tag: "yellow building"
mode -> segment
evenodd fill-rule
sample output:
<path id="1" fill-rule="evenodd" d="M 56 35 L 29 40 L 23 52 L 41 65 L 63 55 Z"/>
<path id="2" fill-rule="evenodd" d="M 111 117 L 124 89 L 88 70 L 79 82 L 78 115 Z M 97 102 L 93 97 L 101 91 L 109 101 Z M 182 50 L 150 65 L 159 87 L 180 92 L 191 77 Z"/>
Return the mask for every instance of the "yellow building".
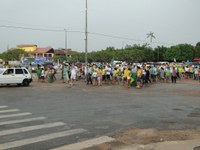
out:
<path id="1" fill-rule="evenodd" d="M 17 45 L 17 48 L 22 49 L 26 52 L 31 52 L 36 51 L 37 47 L 37 45 Z"/>

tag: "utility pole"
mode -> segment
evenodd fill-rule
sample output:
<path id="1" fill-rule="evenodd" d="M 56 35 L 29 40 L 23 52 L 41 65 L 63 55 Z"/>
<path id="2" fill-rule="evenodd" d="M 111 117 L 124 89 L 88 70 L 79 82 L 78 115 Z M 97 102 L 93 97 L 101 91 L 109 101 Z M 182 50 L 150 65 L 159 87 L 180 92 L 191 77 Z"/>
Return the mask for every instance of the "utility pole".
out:
<path id="1" fill-rule="evenodd" d="M 67 29 L 64 29 L 65 35 L 65 49 L 66 51 L 68 46 L 67 45 Z"/>
<path id="2" fill-rule="evenodd" d="M 85 15 L 85 64 L 87 64 L 88 60 L 87 56 L 88 50 L 88 30 L 87 27 L 88 29 L 87 24 L 87 8 L 88 10 L 87 4 L 87 0 L 86 0 L 86 4 Z"/>
<path id="3" fill-rule="evenodd" d="M 158 46 L 157 57 L 157 62 L 159 62 L 159 57 L 160 53 L 159 55 L 160 48 Z"/>

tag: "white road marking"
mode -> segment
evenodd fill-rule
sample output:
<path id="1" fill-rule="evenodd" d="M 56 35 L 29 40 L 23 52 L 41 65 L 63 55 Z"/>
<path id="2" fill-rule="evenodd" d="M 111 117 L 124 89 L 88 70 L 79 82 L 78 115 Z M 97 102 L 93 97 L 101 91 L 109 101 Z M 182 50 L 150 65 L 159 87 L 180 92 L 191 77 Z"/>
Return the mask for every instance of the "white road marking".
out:
<path id="1" fill-rule="evenodd" d="M 53 134 L 47 134 L 45 135 L 32 138 L 21 140 L 11 142 L 0 144 L 0 149 L 2 150 L 12 148 L 18 147 L 30 144 L 41 142 L 57 138 L 59 138 L 72 135 L 82 133 L 87 131 L 83 129 L 76 129 L 74 130 L 69 130 L 61 132 L 51 133 Z"/>
<path id="2" fill-rule="evenodd" d="M 0 106 L 0 110 L 2 108 L 7 108 L 9 106 Z"/>
<path id="3" fill-rule="evenodd" d="M 5 113 L 12 112 L 16 112 L 20 110 L 18 109 L 10 109 L 6 110 L 1 110 L 0 113 Z"/>
<path id="4" fill-rule="evenodd" d="M 8 121 L 0 122 L 0 125 L 4 125 L 13 124 L 19 123 L 28 122 L 40 120 L 43 120 L 47 118 L 45 117 L 35 117 L 37 118 L 32 118 L 26 119 L 16 120 Z"/>
<path id="5" fill-rule="evenodd" d="M 51 150 L 80 150 L 88 148 L 101 144 L 109 142 L 112 142 L 116 140 L 110 137 L 104 136 L 101 137 L 92 139 L 85 141 L 72 144 L 60 147 L 53 149 Z"/>
<path id="6" fill-rule="evenodd" d="M 4 115 L 0 115 L 0 120 L 2 118 L 6 118 L 15 117 L 22 116 L 31 115 L 31 113 L 18 113 L 20 114 L 16 114 Z"/>
<path id="7" fill-rule="evenodd" d="M 54 122 L 56 123 L 51 123 L 39 125 L 25 127 L 13 129 L 6 130 L 0 131 L 0 136 L 8 135 L 13 134 L 24 132 L 36 130 L 42 129 L 55 127 L 60 126 L 62 126 L 66 124 L 62 122 Z"/>

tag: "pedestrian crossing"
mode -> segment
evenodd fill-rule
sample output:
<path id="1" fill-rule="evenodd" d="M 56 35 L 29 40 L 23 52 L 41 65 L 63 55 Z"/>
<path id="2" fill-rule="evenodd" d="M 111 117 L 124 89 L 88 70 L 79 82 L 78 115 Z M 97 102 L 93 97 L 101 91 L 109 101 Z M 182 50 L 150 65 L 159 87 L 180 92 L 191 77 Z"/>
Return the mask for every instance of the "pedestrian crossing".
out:
<path id="1" fill-rule="evenodd" d="M 9 107 L 7 106 L 0 106 L 0 109 Z"/>
<path id="2" fill-rule="evenodd" d="M 4 115 L 0 115 L 0 119 L 5 118 L 17 117 L 22 116 L 31 115 L 31 113 L 27 113 L 29 112 L 25 113 L 21 113 L 15 114 Z"/>
<path id="3" fill-rule="evenodd" d="M 11 109 L 7 110 L 2 110 L 1 109 L 0 114 L 2 113 L 15 112 L 19 111 L 19 109 Z"/>
<path id="4" fill-rule="evenodd" d="M 70 129 L 68 126 L 66 131 L 66 128 L 67 124 L 63 122 L 53 122 L 49 123 L 43 122 L 48 119 L 47 118 L 42 116 L 36 117 L 32 117 L 33 114 L 29 112 L 24 112 L 26 113 L 21 112 L 20 109 L 12 109 L 7 106 L 0 106 L 0 150 L 11 149 L 20 148 L 24 146 L 28 146 L 32 144 L 37 144 L 43 142 L 48 142 L 52 140 L 56 140 L 60 138 L 62 138 L 66 139 L 66 141 L 74 136 L 77 136 L 83 134 L 87 134 L 90 132 L 86 130 L 81 128 L 75 129 Z M 77 142 L 76 138 L 74 143 L 64 143 L 61 145 L 56 145 L 56 144 L 50 147 L 42 147 L 41 149 L 63 150 L 80 150 L 92 147 L 101 144 L 115 141 L 112 137 L 103 136 L 101 137 L 95 138 L 87 140 L 81 142 Z M 30 132 L 36 132 L 40 134 L 38 135 L 34 135 L 33 137 L 27 136 L 19 136 L 20 138 L 9 141 L 5 141 L 4 139 L 3 143 L 1 139 L 8 138 L 13 135 L 19 135 L 24 133 L 29 136 Z M 51 130 L 55 128 L 62 128 L 65 129 L 60 131 L 56 130 Z M 47 130 L 48 132 L 49 133 L 44 133 L 40 131 Z M 43 121 L 42 123 L 40 122 L 39 123 L 36 121 Z M 34 148 L 30 146 L 30 149 L 34 149 Z M 2 130 L 2 127 L 6 129 Z M 9 129 L 5 127 L 7 127 L 8 125 Z M 21 123 L 25 123 L 26 124 L 21 124 Z M 34 123 L 37 122 L 37 124 Z"/>

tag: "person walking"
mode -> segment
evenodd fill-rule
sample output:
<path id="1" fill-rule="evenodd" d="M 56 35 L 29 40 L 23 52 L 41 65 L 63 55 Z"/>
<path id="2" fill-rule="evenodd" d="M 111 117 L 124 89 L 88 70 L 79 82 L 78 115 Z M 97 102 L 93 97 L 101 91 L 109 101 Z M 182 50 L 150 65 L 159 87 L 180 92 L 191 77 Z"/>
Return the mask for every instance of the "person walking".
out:
<path id="1" fill-rule="evenodd" d="M 75 65 L 73 64 L 72 63 L 71 72 L 71 77 L 70 75 L 71 83 L 70 84 L 71 86 L 74 85 L 75 80 L 76 82 L 77 73 L 77 69 Z"/>
<path id="2" fill-rule="evenodd" d="M 69 76 L 68 72 L 69 68 L 68 65 L 66 66 L 64 66 L 63 71 L 63 83 L 69 83 Z"/>
<path id="3" fill-rule="evenodd" d="M 177 72 L 175 68 L 175 67 L 172 68 L 171 79 L 172 83 L 176 83 L 177 76 Z"/>

